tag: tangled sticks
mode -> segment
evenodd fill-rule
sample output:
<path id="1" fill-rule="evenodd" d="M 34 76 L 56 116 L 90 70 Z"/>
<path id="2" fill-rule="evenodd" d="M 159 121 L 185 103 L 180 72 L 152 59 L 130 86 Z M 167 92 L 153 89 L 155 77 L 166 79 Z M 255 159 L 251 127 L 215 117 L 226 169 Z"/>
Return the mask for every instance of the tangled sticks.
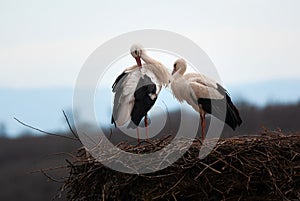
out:
<path id="1" fill-rule="evenodd" d="M 196 139 L 186 153 L 177 162 L 162 170 L 150 174 L 142 175 L 127 174 L 114 171 L 102 165 L 86 153 L 84 149 L 79 150 L 76 160 L 72 162 L 68 162 L 69 176 L 62 187 L 67 193 L 68 200 L 300 200 L 300 135 L 292 135 L 286 136 L 280 133 L 272 132 L 265 132 L 258 136 L 248 137 L 242 137 L 219 140 L 216 146 L 210 154 L 205 158 L 201 160 L 198 157 L 201 141 Z M 160 149 L 171 141 L 171 136 L 156 140 L 152 140 L 139 147 L 135 147 L 126 143 L 117 145 L 125 151 L 136 153 L 146 153 Z"/>

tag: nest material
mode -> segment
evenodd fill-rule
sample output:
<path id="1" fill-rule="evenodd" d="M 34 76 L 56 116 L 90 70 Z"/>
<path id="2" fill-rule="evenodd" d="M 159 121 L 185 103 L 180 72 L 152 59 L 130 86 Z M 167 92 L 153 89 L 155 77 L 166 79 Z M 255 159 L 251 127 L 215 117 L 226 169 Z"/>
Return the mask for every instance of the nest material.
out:
<path id="1" fill-rule="evenodd" d="M 63 188 L 67 193 L 67 199 L 72 200 L 163 200 L 282 200 L 300 200 L 300 135 L 291 135 L 287 136 L 280 134 L 269 132 L 259 136 L 251 137 L 244 137 L 225 139 L 220 140 L 209 155 L 203 159 L 198 158 L 199 150 L 202 145 L 200 139 L 195 139 L 192 145 L 184 155 L 176 162 L 164 169 L 153 173 L 143 175 L 127 174 L 115 171 L 108 168 L 95 160 L 86 153 L 84 149 L 79 150 L 78 155 L 75 161 L 69 162 L 69 176 L 65 181 Z M 141 154 L 161 149 L 173 139 L 169 137 L 150 141 L 138 147 L 124 143 L 117 145 L 124 150 Z"/>

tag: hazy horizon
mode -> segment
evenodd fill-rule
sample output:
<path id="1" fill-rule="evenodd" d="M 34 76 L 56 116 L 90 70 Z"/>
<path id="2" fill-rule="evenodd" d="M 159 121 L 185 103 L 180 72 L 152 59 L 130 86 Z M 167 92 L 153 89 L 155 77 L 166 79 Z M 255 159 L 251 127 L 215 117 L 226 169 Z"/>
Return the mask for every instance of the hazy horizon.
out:
<path id="1" fill-rule="evenodd" d="M 0 118 L 0 124 L 2 123 L 6 126 L 6 130 L 9 137 L 15 137 L 20 136 L 23 134 L 33 132 L 33 130 L 26 128 L 13 119 L 15 117 L 35 127 L 48 131 L 64 131 L 68 129 L 63 117 L 62 110 L 64 110 L 71 114 L 73 90 L 72 88 L 64 87 L 65 88 L 58 87 L 48 88 L 22 89 L 0 88 L 0 93 L 5 96 L 2 98 L 2 102 L 0 102 L 1 111 Z M 296 80 L 275 80 L 263 83 L 258 83 L 246 85 L 240 85 L 228 86 L 227 88 L 235 104 L 245 101 L 259 107 L 267 106 L 269 104 L 294 104 L 300 101 L 300 92 L 294 90 L 296 85 L 300 85 L 300 79 Z M 102 125 L 111 126 L 110 121 L 112 99 L 113 95 L 110 86 L 105 86 L 98 90 L 96 95 L 95 106 L 99 119 Z M 170 95 L 168 90 L 163 90 L 160 97 L 168 106 L 168 110 L 172 110 L 180 104 Z M 279 89 L 283 93 L 278 93 Z M 151 112 L 152 116 L 155 112 Z"/>

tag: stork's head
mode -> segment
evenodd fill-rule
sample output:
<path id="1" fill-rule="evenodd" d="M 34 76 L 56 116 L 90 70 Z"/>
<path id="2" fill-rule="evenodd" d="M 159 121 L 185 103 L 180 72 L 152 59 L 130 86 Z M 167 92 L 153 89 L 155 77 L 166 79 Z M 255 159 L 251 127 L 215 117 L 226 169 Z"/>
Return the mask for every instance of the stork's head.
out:
<path id="1" fill-rule="evenodd" d="M 173 70 L 172 75 L 173 75 L 177 72 L 181 74 L 182 76 L 185 72 L 187 67 L 186 63 L 184 59 L 177 59 L 174 64 L 173 66 Z"/>
<path id="2" fill-rule="evenodd" d="M 143 47 L 142 46 L 137 44 L 133 44 L 130 49 L 131 54 L 136 60 L 138 66 L 141 67 L 142 67 L 141 61 L 141 57 L 144 51 Z"/>

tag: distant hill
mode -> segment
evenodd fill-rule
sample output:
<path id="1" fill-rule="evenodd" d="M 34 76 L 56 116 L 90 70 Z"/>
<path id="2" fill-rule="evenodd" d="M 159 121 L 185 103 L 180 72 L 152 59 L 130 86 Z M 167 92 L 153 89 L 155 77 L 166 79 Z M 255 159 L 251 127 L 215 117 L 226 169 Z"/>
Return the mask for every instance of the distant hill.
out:
<path id="1" fill-rule="evenodd" d="M 26 137 L 14 139 L 8 139 L 0 138 L 0 158 L 1 162 L 0 167 L 0 173 L 1 177 L 0 184 L 1 187 L 0 200 L 6 200 L 15 201 L 22 200 L 26 201 L 41 200 L 51 200 L 57 193 L 62 184 L 50 180 L 40 172 L 35 172 L 44 169 L 55 168 L 51 171 L 46 172 L 54 178 L 60 180 L 68 175 L 67 170 L 62 168 L 54 170 L 57 167 L 67 166 L 66 159 L 72 160 L 69 154 L 76 154 L 76 150 L 82 145 L 76 141 L 66 139 L 58 137 L 48 136 L 44 136 L 42 137 Z M 63 197 L 62 199 L 56 199 L 62 201 L 67 200 Z"/>
<path id="2" fill-rule="evenodd" d="M 14 89 L 0 88 L 0 107 L 1 111 L 0 116 L 0 120 L 1 130 L 4 130 L 7 135 L 13 137 L 22 135 L 23 131 L 27 133 L 32 131 L 26 129 L 15 121 L 13 120 L 14 116 L 29 124 L 48 131 L 63 131 L 67 129 L 61 110 L 66 110 L 71 115 L 73 89 L 71 88 L 56 88 L 34 89 Z M 235 103 L 243 101 L 249 102 L 255 105 L 262 106 L 272 103 L 292 103 L 297 102 L 300 98 L 300 92 L 297 88 L 300 84 L 300 79 L 295 79 L 293 80 L 275 80 L 231 86 L 226 86 Z M 98 120 L 104 125 L 110 125 L 110 121 L 112 97 L 111 87 L 104 87 L 97 90 L 95 98 L 96 104 L 95 106 L 97 113 Z M 159 98 L 162 104 L 168 107 L 168 110 L 172 110 L 179 106 L 179 102 L 175 101 L 171 93 L 167 90 L 163 90 Z"/>

